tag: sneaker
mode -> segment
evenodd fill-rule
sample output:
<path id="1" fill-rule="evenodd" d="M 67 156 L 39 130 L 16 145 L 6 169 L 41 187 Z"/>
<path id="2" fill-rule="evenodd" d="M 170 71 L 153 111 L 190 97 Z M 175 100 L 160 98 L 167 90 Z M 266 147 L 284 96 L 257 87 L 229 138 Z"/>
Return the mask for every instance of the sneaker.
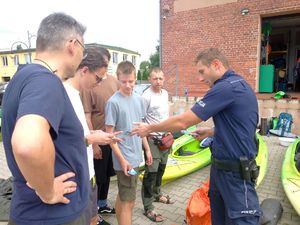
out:
<path id="1" fill-rule="evenodd" d="M 97 225 L 109 225 L 111 224 L 106 221 L 101 217 L 100 216 L 98 223 L 97 221 Z"/>
<path id="2" fill-rule="evenodd" d="M 115 209 L 108 206 L 104 206 L 106 207 L 101 207 L 98 209 L 98 213 L 101 214 L 115 214 Z"/>

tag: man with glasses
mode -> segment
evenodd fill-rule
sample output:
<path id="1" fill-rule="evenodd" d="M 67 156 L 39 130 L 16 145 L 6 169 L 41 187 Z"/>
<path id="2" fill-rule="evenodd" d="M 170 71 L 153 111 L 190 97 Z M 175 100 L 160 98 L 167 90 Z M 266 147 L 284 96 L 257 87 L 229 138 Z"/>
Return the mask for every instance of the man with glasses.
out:
<path id="1" fill-rule="evenodd" d="M 38 30 L 36 45 L 36 57 L 33 64 L 20 65 L 16 73 L 6 89 L 3 101 L 3 119 L 2 129 L 3 141 L 8 165 L 14 178 L 14 193 L 12 198 L 9 224 L 36 225 L 44 224 L 53 225 L 61 224 L 76 225 L 87 224 L 84 212 L 87 206 L 89 182 L 87 156 L 83 130 L 62 83 L 63 80 L 73 77 L 84 55 L 82 46 L 85 27 L 73 18 L 63 13 L 53 13 L 43 19 Z"/>
<path id="2" fill-rule="evenodd" d="M 96 74 L 98 83 L 95 87 L 90 90 L 83 90 L 82 95 L 82 99 L 87 120 L 90 130 L 105 130 L 105 105 L 107 101 L 119 88 L 119 84 L 116 78 L 112 76 L 107 74 L 108 65 L 110 60 L 111 56 L 108 50 L 104 48 L 100 47 L 98 49 L 100 54 L 102 55 L 102 60 L 98 60 L 99 66 Z M 96 180 L 98 188 L 98 205 L 100 214 L 115 214 L 115 209 L 109 206 L 107 200 L 108 193 L 109 189 L 110 179 L 111 176 L 115 175 L 112 162 L 112 151 L 110 145 L 103 145 L 93 144 L 94 160 L 94 165 L 96 176 Z"/>
<path id="3" fill-rule="evenodd" d="M 91 47 L 86 49 L 86 53 L 87 55 L 80 64 L 74 77 L 69 79 L 64 82 L 64 85 L 72 104 L 75 111 L 83 127 L 85 136 L 89 144 L 99 144 L 106 145 L 116 141 L 121 140 L 116 138 L 117 133 L 112 134 L 101 131 L 94 131 L 90 132 L 87 123 L 82 104 L 80 97 L 80 91 L 85 90 L 89 90 L 100 82 L 101 78 L 97 74 L 101 68 L 100 66 L 102 61 L 104 60 L 99 47 Z M 102 217 L 98 217 L 97 196 L 97 187 L 96 183 L 94 167 L 93 158 L 93 153 L 92 146 L 88 144 L 87 148 L 89 171 L 90 185 L 90 193 L 89 204 L 86 210 L 87 221 L 90 221 L 90 225 L 110 225 Z"/>

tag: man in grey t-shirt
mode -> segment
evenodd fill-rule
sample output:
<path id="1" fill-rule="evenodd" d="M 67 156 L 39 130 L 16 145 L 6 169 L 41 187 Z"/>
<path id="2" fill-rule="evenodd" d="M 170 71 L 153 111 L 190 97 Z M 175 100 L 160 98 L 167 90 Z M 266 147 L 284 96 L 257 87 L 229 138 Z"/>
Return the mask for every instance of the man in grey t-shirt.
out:
<path id="1" fill-rule="evenodd" d="M 105 110 L 105 115 L 106 132 L 120 131 L 124 132 L 118 136 L 124 140 L 119 143 L 110 144 L 113 151 L 113 164 L 117 175 L 118 185 L 118 193 L 115 207 L 117 216 L 118 224 L 132 225 L 132 214 L 136 196 L 137 180 L 137 172 L 135 171 L 142 161 L 142 141 L 144 146 L 146 159 L 146 164 L 150 165 L 152 162 L 152 155 L 146 138 L 141 138 L 137 136 L 130 136 L 130 132 L 133 128 L 134 122 L 141 122 L 143 117 L 145 116 L 145 112 L 142 98 L 132 92 L 136 79 L 136 73 L 135 68 L 131 62 L 126 61 L 119 63 L 117 70 L 117 74 L 120 84 L 120 88 L 107 102 Z M 136 174 L 129 173 L 132 169 Z"/>
<path id="2" fill-rule="evenodd" d="M 173 202 L 168 195 L 162 195 L 161 189 L 162 177 L 165 171 L 169 153 L 169 149 L 163 150 L 164 151 L 159 150 L 155 140 L 161 139 L 165 132 L 156 132 L 149 135 L 148 140 L 152 155 L 153 159 L 153 163 L 149 166 L 146 164 L 141 193 L 146 217 L 155 222 L 162 222 L 163 220 L 162 216 L 154 211 L 154 207 L 153 202 L 155 201 L 167 204 L 172 204 Z M 150 88 L 144 91 L 143 95 L 146 112 L 145 122 L 150 123 L 148 124 L 158 123 L 168 118 L 169 117 L 168 92 L 162 88 L 164 83 L 164 73 L 160 68 L 156 67 L 150 71 L 149 80 L 151 84 Z"/>

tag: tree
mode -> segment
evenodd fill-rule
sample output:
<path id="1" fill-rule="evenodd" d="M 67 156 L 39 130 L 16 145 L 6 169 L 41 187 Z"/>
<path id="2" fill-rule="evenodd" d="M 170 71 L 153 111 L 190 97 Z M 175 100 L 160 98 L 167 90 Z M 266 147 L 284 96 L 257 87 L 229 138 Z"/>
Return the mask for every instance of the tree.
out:
<path id="1" fill-rule="evenodd" d="M 151 68 L 155 67 L 159 67 L 160 65 L 160 58 L 159 49 L 159 45 L 156 46 L 156 51 L 153 55 L 152 53 L 150 57 L 149 61 L 150 59 Z"/>
<path id="2" fill-rule="evenodd" d="M 137 79 L 140 80 L 147 80 L 149 75 L 149 72 L 151 65 L 149 61 L 142 61 L 140 65 L 140 68 L 138 72 L 138 76 Z"/>
<path id="3" fill-rule="evenodd" d="M 147 80 L 150 72 L 151 68 L 158 67 L 160 66 L 160 58 L 159 49 L 159 45 L 157 45 L 156 48 L 156 52 L 153 54 L 151 54 L 148 61 L 142 61 L 140 64 L 140 66 L 137 77 L 138 80 Z"/>

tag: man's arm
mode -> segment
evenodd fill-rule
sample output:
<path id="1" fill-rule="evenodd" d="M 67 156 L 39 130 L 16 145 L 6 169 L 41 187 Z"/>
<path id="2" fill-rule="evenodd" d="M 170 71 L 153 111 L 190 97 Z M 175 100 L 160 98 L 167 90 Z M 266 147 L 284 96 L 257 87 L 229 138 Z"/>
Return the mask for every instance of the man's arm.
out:
<path id="1" fill-rule="evenodd" d="M 88 127 L 90 130 L 94 130 L 92 123 L 91 117 L 91 113 L 85 113 L 86 120 Z"/>
<path id="2" fill-rule="evenodd" d="M 99 144 L 95 143 L 92 144 L 93 154 L 95 159 L 102 159 L 102 151 L 100 147 L 99 148 Z M 85 113 L 86 121 L 89 129 L 92 130 L 93 130 L 93 127 L 91 117 L 91 113 L 89 112 L 90 113 Z"/>
<path id="3" fill-rule="evenodd" d="M 147 165 L 151 165 L 153 162 L 153 160 L 151 150 L 148 142 L 147 137 L 143 137 L 142 140 L 142 142 L 143 144 L 146 157 L 145 162 Z"/>
<path id="4" fill-rule="evenodd" d="M 179 115 L 173 116 L 157 124 L 152 124 L 136 123 L 137 127 L 136 127 L 132 130 L 132 134 L 137 134 L 142 137 L 144 137 L 153 132 L 174 132 L 186 129 L 191 126 L 199 123 L 203 121 L 195 114 L 195 113 L 190 110 L 187 111 Z"/>
<path id="5" fill-rule="evenodd" d="M 66 173 L 56 178 L 55 179 L 54 174 L 55 148 L 49 132 L 50 126 L 46 119 L 37 115 L 27 115 L 18 119 L 13 133 L 11 142 L 12 142 L 13 153 L 19 168 L 22 174 L 30 187 L 34 189 L 43 202 L 50 204 L 61 203 L 69 203 L 68 199 L 64 197 L 64 194 L 70 193 L 76 190 L 76 183 L 72 181 L 65 181 L 70 178 L 76 175 L 72 172 Z"/>

